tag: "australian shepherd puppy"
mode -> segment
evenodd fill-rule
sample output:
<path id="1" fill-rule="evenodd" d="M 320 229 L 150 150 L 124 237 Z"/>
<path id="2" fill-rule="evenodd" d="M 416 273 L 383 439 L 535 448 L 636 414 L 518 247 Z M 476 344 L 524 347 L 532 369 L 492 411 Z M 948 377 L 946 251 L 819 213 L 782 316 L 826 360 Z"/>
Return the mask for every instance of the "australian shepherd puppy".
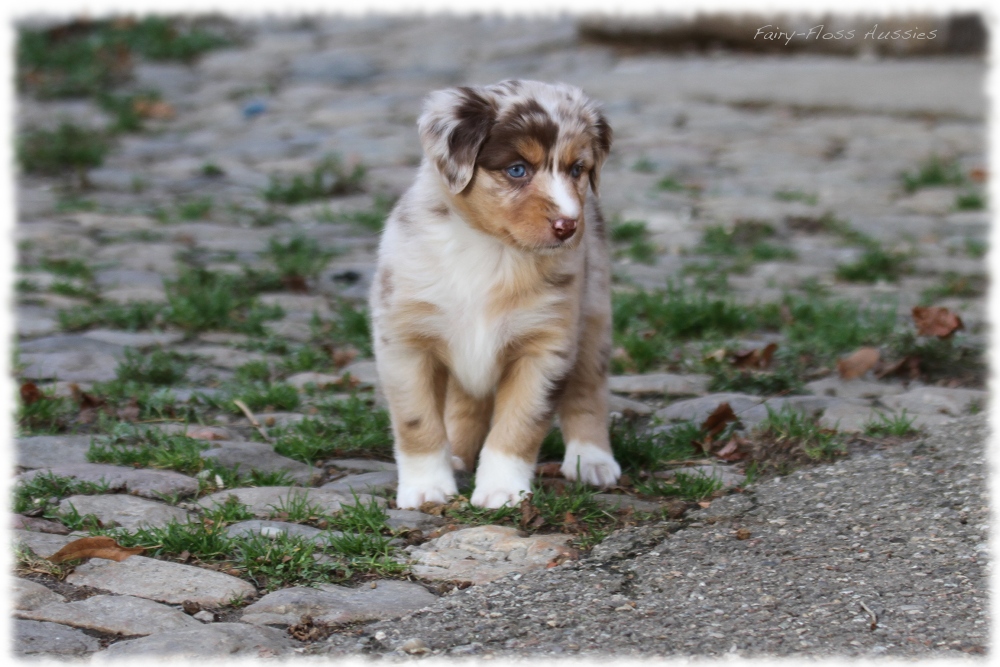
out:
<path id="1" fill-rule="evenodd" d="M 439 503 L 457 492 L 453 469 L 476 471 L 472 504 L 492 508 L 515 503 L 529 490 L 540 445 L 557 413 L 566 446 L 563 476 L 602 486 L 614 484 L 621 473 L 609 446 L 606 375 L 611 347 L 610 266 L 605 227 L 596 199 L 601 166 L 611 146 L 611 129 L 596 105 L 574 86 L 527 81 L 507 81 L 490 86 L 441 90 L 430 95 L 417 125 L 425 156 L 414 183 L 389 215 L 381 240 L 376 277 L 370 297 L 375 354 L 380 382 L 390 408 L 398 473 L 397 507 L 414 508 L 427 501 Z"/>

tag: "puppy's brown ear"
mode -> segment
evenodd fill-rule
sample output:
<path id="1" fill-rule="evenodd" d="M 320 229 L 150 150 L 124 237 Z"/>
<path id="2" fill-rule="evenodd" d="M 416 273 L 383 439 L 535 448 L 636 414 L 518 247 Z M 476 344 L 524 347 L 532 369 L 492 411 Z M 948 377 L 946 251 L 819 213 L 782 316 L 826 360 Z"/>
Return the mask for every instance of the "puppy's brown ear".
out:
<path id="1" fill-rule="evenodd" d="M 426 101 L 423 112 L 418 122 L 419 135 L 425 153 L 436 166 L 453 194 L 457 194 L 466 188 L 473 176 L 476 158 L 496 119 L 496 103 L 487 91 L 466 87 L 432 92 Z"/>
<path id="2" fill-rule="evenodd" d="M 610 150 L 612 139 L 612 130 L 605 117 L 599 110 L 596 114 L 596 119 L 593 124 L 593 139 L 594 165 L 590 172 L 589 177 L 591 188 L 596 195 L 598 191 L 600 176 L 600 170 Z"/>

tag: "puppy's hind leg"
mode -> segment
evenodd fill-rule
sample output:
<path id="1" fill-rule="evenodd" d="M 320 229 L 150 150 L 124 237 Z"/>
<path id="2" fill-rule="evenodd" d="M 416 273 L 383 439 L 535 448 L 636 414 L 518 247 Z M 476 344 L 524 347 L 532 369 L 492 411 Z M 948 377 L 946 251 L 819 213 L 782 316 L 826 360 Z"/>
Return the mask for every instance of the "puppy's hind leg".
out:
<path id="1" fill-rule="evenodd" d="M 558 406 L 560 424 L 567 451 L 560 471 L 568 479 L 578 479 L 594 486 L 609 486 L 615 483 L 621 474 L 621 470 L 611 451 L 608 427 L 608 397 L 607 374 L 610 351 L 610 333 L 606 318 L 595 315 L 587 318 L 575 365 L 569 376 Z"/>
<path id="2" fill-rule="evenodd" d="M 478 399 L 468 394 L 452 375 L 448 382 L 445 413 L 445 420 L 448 437 L 452 447 L 453 466 L 456 470 L 473 471 L 476 459 L 488 432 L 493 409 L 493 396 Z"/>
<path id="3" fill-rule="evenodd" d="M 398 469 L 397 507 L 402 508 L 418 508 L 425 502 L 444 503 L 449 496 L 457 493 L 452 467 L 452 457 L 443 418 L 445 392 L 448 376 L 447 370 L 427 351 L 399 346 L 381 348 L 376 358 L 379 376 L 389 405 L 394 441 L 394 448 Z"/>

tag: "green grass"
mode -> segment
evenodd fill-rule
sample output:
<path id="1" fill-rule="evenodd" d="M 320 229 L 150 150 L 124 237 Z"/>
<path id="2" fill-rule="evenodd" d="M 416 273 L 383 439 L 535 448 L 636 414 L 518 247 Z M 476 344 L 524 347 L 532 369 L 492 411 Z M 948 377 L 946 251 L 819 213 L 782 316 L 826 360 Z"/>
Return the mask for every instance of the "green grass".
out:
<path id="1" fill-rule="evenodd" d="M 638 159 L 632 166 L 632 170 L 639 173 L 644 173 L 648 174 L 655 173 L 656 169 L 656 163 L 644 156 Z"/>
<path id="2" fill-rule="evenodd" d="M 939 284 L 924 290 L 921 295 L 921 304 L 926 305 L 931 305 L 938 300 L 951 297 L 966 298 L 976 298 L 985 295 L 988 279 L 984 274 L 963 275 L 953 272 L 947 272 L 941 275 Z"/>
<path id="3" fill-rule="evenodd" d="M 657 182 L 657 188 L 661 190 L 670 191 L 684 191 L 689 189 L 675 177 L 670 175 L 665 176 Z"/>
<path id="4" fill-rule="evenodd" d="M 287 180 L 272 175 L 269 187 L 262 192 L 263 197 L 267 202 L 292 205 L 333 196 L 342 196 L 362 192 L 366 169 L 363 164 L 357 164 L 348 172 L 337 155 L 327 155 L 309 176 L 296 175 Z"/>
<path id="5" fill-rule="evenodd" d="M 967 255 L 976 259 L 982 259 L 987 253 L 988 249 L 988 245 L 986 241 L 968 237 L 965 240 L 965 250 Z"/>
<path id="6" fill-rule="evenodd" d="M 959 211 L 978 210 L 985 210 L 986 206 L 986 199 L 981 193 L 974 191 L 970 191 L 956 196 L 955 207 Z"/>
<path id="7" fill-rule="evenodd" d="M 637 262 L 645 264 L 651 264 L 655 263 L 657 248 L 649 241 L 646 223 L 641 221 L 630 221 L 620 222 L 616 220 L 612 222 L 610 230 L 610 240 L 617 244 L 624 244 L 624 247 L 619 249 L 616 254 L 626 256 Z"/>
<path id="8" fill-rule="evenodd" d="M 327 210 L 322 213 L 319 218 L 320 222 L 335 223 L 347 222 L 373 232 L 379 231 L 383 228 L 385 221 L 396 202 L 396 198 L 377 193 L 374 198 L 373 206 L 369 209 L 356 211 L 337 213 Z"/>
<path id="9" fill-rule="evenodd" d="M 954 186 L 964 185 L 966 178 L 955 160 L 945 159 L 932 155 L 922 164 L 912 171 L 903 172 L 900 177 L 905 192 L 911 193 L 925 187 Z"/>
<path id="10" fill-rule="evenodd" d="M 84 19 L 46 29 L 19 29 L 17 46 L 17 81 L 21 89 L 30 91 L 42 98 L 96 96 L 126 81 L 137 56 L 155 60 L 174 60 L 189 61 L 202 53 L 229 43 L 227 39 L 172 18 L 149 16 L 139 20 L 121 18 L 95 21 Z"/>
<path id="11" fill-rule="evenodd" d="M 753 430 L 752 438 L 762 444 L 756 452 L 755 459 L 762 464 L 778 464 L 804 460 L 816 462 L 831 461 L 846 454 L 846 448 L 843 436 L 833 430 L 821 428 L 815 420 L 801 411 L 784 405 L 779 411 L 767 407 L 768 417 Z"/>
<path id="12" fill-rule="evenodd" d="M 24 436 L 35 435 L 47 435 L 59 433 L 66 430 L 79 410 L 71 399 L 63 397 L 56 397 L 42 391 L 42 396 L 34 402 L 27 404 L 22 400 L 18 399 L 16 421 L 19 434 Z"/>
<path id="13" fill-rule="evenodd" d="M 909 262 L 912 256 L 908 253 L 886 251 L 876 244 L 865 249 L 862 255 L 857 261 L 847 264 L 837 265 L 835 274 L 839 279 L 851 282 L 873 283 L 882 280 L 889 282 L 895 282 L 904 274 L 910 272 Z"/>
<path id="14" fill-rule="evenodd" d="M 56 130 L 37 129 L 24 132 L 19 139 L 17 148 L 18 160 L 25 172 L 34 174 L 51 175 L 75 174 L 83 187 L 87 184 L 86 173 L 88 169 L 100 166 L 110 149 L 110 142 L 103 132 L 84 128 L 69 122 L 62 122 Z"/>
<path id="15" fill-rule="evenodd" d="M 800 201 L 810 205 L 816 205 L 818 202 L 818 196 L 815 194 L 811 194 L 796 190 L 779 190 L 774 192 L 774 198 L 780 201 Z"/>
<path id="16" fill-rule="evenodd" d="M 885 437 L 889 436 L 898 437 L 903 437 L 914 434 L 917 431 L 913 428 L 914 418 L 908 417 L 905 409 L 899 414 L 886 414 L 882 412 L 877 412 L 877 418 L 869 421 L 864 424 L 863 430 L 866 435 L 874 437 Z"/>
<path id="17" fill-rule="evenodd" d="M 98 326 L 103 326 L 130 331 L 146 330 L 159 327 L 165 323 L 163 304 L 148 302 L 130 302 L 125 304 L 111 303 L 104 303 L 76 307 L 59 311 L 58 316 L 61 329 L 65 331 L 79 331 Z"/>
<path id="18" fill-rule="evenodd" d="M 210 217 L 214 204 L 212 197 L 202 197 L 181 201 L 177 207 L 177 213 L 180 219 L 188 221 L 206 219 Z"/>
<path id="19" fill-rule="evenodd" d="M 127 95 L 118 95 L 107 93 L 98 94 L 97 100 L 103 110 L 112 115 L 112 121 L 108 129 L 111 133 L 130 132 L 138 132 L 143 129 L 145 118 L 138 108 L 145 103 L 156 103 L 160 98 L 159 93 L 153 91 L 145 92 Z"/>
<path id="20" fill-rule="evenodd" d="M 231 394 L 227 407 L 230 412 L 240 414 L 240 409 L 232 404 L 232 400 L 237 399 L 245 403 L 251 411 L 257 412 L 264 411 L 292 411 L 299 407 L 300 401 L 299 393 L 295 387 L 282 383 L 253 383 L 243 386 Z"/>
<path id="21" fill-rule="evenodd" d="M 698 474 L 688 474 L 677 471 L 671 483 L 653 476 L 636 482 L 635 489 L 642 496 L 655 496 L 677 497 L 685 500 L 699 501 L 709 497 L 723 487 L 722 482 L 714 478 Z"/>
<path id="22" fill-rule="evenodd" d="M 207 462 L 199 455 L 210 446 L 208 442 L 177 434 L 166 434 L 155 429 L 135 429 L 127 436 L 121 433 L 115 435 L 95 437 L 87 454 L 87 460 L 94 463 L 104 463 L 130 467 L 168 469 L 191 475 L 199 472 L 205 468 Z"/>
<path id="23" fill-rule="evenodd" d="M 126 348 L 124 360 L 119 363 L 116 371 L 117 379 L 121 381 L 133 381 L 161 386 L 177 384 L 183 380 L 192 362 L 190 357 L 171 351 L 166 351 L 158 349 L 145 353 Z"/>
<path id="24" fill-rule="evenodd" d="M 35 476 L 29 481 L 22 481 L 15 484 L 13 488 L 12 511 L 17 514 L 22 514 L 33 511 L 41 511 L 42 515 L 51 518 L 56 516 L 60 499 L 75 495 L 90 495 L 103 493 L 108 490 L 107 484 L 86 482 L 76 480 L 71 478 L 58 476 L 51 473 L 43 473 Z"/>
<path id="25" fill-rule="evenodd" d="M 322 405 L 319 414 L 280 428 L 271 429 L 271 434 L 275 441 L 275 451 L 290 458 L 311 464 L 334 455 L 347 454 L 365 454 L 386 457 L 392 456 L 392 438 L 388 413 L 384 410 L 370 407 L 360 398 L 353 396 L 349 400 L 332 402 Z"/>
<path id="26" fill-rule="evenodd" d="M 764 241 L 776 235 L 773 226 L 764 221 L 750 219 L 738 221 L 730 231 L 720 225 L 707 228 L 699 245 L 694 249 L 694 253 L 733 259 L 733 263 L 729 268 L 733 270 L 749 268 L 749 263 L 759 261 L 790 260 L 796 259 L 796 254 L 792 249 Z"/>
<path id="27" fill-rule="evenodd" d="M 205 162 L 200 170 L 201 175 L 210 178 L 217 178 L 225 175 L 224 170 L 214 163 L 210 162 Z"/>
<path id="28" fill-rule="evenodd" d="M 203 269 L 188 269 L 175 280 L 166 284 L 169 307 L 167 317 L 169 322 L 189 332 L 212 330 L 230 330 L 256 335 L 264 334 L 263 323 L 268 320 L 279 318 L 282 314 L 280 307 L 263 307 L 256 303 L 252 284 L 248 285 L 244 277 L 211 272 Z"/>
<path id="29" fill-rule="evenodd" d="M 763 395 L 788 394 L 802 393 L 803 385 L 803 370 L 797 360 L 797 355 L 791 354 L 782 358 L 779 354 L 772 361 L 773 369 L 760 370 L 735 368 L 727 362 L 715 363 L 708 366 L 711 377 L 709 390 L 715 392 L 733 392 Z"/>
<path id="30" fill-rule="evenodd" d="M 93 280 L 93 269 L 84 261 L 80 259 L 64 259 L 44 258 L 39 261 L 39 268 L 50 273 L 61 276 L 83 280 L 88 282 Z"/>
<path id="31" fill-rule="evenodd" d="M 271 239 L 266 254 L 275 265 L 281 278 L 286 281 L 313 279 L 322 271 L 337 251 L 322 248 L 316 240 L 298 234 L 285 242 L 276 237 Z"/>

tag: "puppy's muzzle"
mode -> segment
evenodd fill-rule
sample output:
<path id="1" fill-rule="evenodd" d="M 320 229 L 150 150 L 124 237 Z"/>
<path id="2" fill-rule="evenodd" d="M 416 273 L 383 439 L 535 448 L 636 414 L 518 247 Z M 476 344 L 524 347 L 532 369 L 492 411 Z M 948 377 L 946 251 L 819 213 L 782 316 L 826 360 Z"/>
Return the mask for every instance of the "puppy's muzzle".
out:
<path id="1" fill-rule="evenodd" d="M 577 220 L 568 218 L 559 218 L 552 221 L 551 224 L 555 237 L 561 241 L 564 241 L 570 238 L 575 234 L 577 227 Z"/>

